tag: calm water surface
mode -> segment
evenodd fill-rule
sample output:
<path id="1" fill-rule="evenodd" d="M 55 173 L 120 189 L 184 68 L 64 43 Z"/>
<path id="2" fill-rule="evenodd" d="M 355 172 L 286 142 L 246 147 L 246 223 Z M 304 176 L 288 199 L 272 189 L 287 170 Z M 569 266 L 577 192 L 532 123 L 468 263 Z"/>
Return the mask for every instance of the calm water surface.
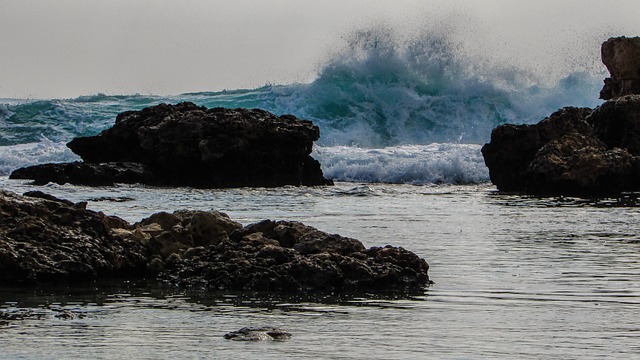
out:
<path id="1" fill-rule="evenodd" d="M 73 201 L 89 201 L 89 208 L 136 221 L 158 211 L 171 211 L 184 208 L 225 211 L 235 220 L 245 224 L 264 219 L 298 220 L 326 231 L 358 238 L 367 246 L 400 245 L 425 257 L 431 266 L 430 277 L 436 283 L 421 294 L 398 297 L 364 294 L 301 294 L 291 295 L 188 292 L 131 281 L 78 288 L 15 290 L 0 290 L 0 312 L 22 319 L 0 322 L 0 358 L 54 359 L 67 358 L 119 359 L 124 358 L 237 358 L 260 359 L 306 358 L 327 359 L 396 359 L 429 358 L 462 359 L 508 358 L 562 358 L 591 359 L 640 357 L 640 213 L 636 198 L 585 200 L 566 198 L 536 198 L 496 194 L 490 186 L 421 186 L 341 183 L 329 188 L 239 189 L 223 190 L 165 189 L 130 186 L 91 189 L 82 187 L 52 185 L 39 188 L 0 177 L 1 187 L 21 193 L 35 188 Z M 221 336 L 245 326 L 278 325 L 294 334 L 290 341 L 254 343 L 232 342 Z"/>

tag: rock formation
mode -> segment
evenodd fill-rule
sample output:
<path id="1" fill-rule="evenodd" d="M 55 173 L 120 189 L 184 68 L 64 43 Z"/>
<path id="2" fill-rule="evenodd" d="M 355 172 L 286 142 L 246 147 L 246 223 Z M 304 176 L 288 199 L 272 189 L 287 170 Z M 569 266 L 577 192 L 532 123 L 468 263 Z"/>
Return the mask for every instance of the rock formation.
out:
<path id="1" fill-rule="evenodd" d="M 594 110 L 586 108 L 563 108 L 535 125 L 501 125 L 494 129 L 491 135 L 491 141 L 483 146 L 482 151 L 492 181 L 500 191 L 515 192 L 543 195 L 577 195 L 584 196 L 618 194 L 624 191 L 640 191 L 640 94 L 640 58 L 640 38 L 612 38 L 602 45 L 603 59 L 613 78 L 606 80 L 601 96 L 610 99 Z"/>
<path id="2" fill-rule="evenodd" d="M 618 37 L 616 38 L 611 38 L 602 44 L 601 51 L 601 55 L 602 61 L 610 73 L 611 77 L 604 80 L 605 84 L 600 93 L 600 99 L 607 100 L 626 95 L 635 94 L 640 94 L 640 37 L 626 38 L 628 37 Z"/>
<path id="3" fill-rule="evenodd" d="M 400 247 L 385 246 L 366 249 L 360 241 L 326 233 L 298 222 L 267 220 L 244 227 L 224 214 L 214 211 L 177 211 L 173 213 L 159 212 L 133 225 L 119 218 L 87 210 L 84 203 L 76 204 L 38 192 L 28 193 L 23 196 L 0 190 L 0 286 L 105 279 L 120 276 L 155 279 L 177 286 L 215 290 L 290 291 L 417 291 L 429 285 L 428 264 L 415 254 Z"/>
<path id="4" fill-rule="evenodd" d="M 82 158 L 85 163 L 52 164 L 38 165 L 16 170 L 10 177 L 16 179 L 32 179 L 40 185 L 49 182 L 91 185 L 101 185 L 117 183 L 139 183 L 166 186 L 225 187 L 260 186 L 271 187 L 287 185 L 324 185 L 332 183 L 324 178 L 318 162 L 310 156 L 313 144 L 319 137 L 319 129 L 310 122 L 298 119 L 291 115 L 278 116 L 262 110 L 213 108 L 209 109 L 187 102 L 174 105 L 161 104 L 141 110 L 124 112 L 117 116 L 115 125 L 96 136 L 74 138 L 67 146 Z"/>
<path id="5" fill-rule="evenodd" d="M 37 192 L 28 193 L 24 197 L 0 189 L 0 285 L 12 285 L 93 280 L 100 277 L 129 276 L 145 272 L 147 260 L 146 248 L 138 242 L 115 234 L 110 228 L 127 225 L 124 220 L 85 209 L 86 202 L 76 204 Z"/>

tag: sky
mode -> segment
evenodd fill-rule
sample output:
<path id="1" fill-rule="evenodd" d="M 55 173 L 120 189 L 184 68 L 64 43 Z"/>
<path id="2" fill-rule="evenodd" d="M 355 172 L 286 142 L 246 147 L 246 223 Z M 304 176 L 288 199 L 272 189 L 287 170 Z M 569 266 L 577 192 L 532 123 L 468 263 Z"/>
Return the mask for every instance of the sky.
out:
<path id="1" fill-rule="evenodd" d="M 0 98 L 69 98 L 100 93 L 174 95 L 179 93 L 258 87 L 262 85 L 312 81 L 324 64 L 343 47 L 351 32 L 384 25 L 405 36 L 425 36 L 424 28 L 437 28 L 449 34 L 467 54 L 504 62 L 541 72 L 551 72 L 566 67 L 598 69 L 599 44 L 611 36 L 640 36 L 640 1 L 634 0 L 468 0 L 433 1 L 425 0 L 326 0 L 320 1 L 285 0 L 0 0 Z"/>

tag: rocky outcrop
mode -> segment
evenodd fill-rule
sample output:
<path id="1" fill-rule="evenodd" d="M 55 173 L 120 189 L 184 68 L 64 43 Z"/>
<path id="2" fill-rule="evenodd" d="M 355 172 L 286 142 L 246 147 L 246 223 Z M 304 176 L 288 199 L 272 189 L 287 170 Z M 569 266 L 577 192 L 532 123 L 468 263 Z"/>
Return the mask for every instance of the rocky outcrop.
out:
<path id="1" fill-rule="evenodd" d="M 490 143 L 483 145 L 482 152 L 486 164 L 489 169 L 491 181 L 497 186 L 499 190 L 510 192 L 527 190 L 530 177 L 530 165 L 535 158 L 538 152 L 544 145 L 569 133 L 593 133 L 585 119 L 593 110 L 586 108 L 569 108 L 560 110 L 535 125 L 516 125 L 508 124 L 497 127 L 492 131 Z"/>
<path id="2" fill-rule="evenodd" d="M 400 247 L 391 246 L 366 248 L 360 241 L 324 232 L 298 222 L 267 220 L 244 227 L 224 214 L 216 211 L 177 211 L 173 213 L 159 212 L 133 225 L 119 218 L 87 210 L 84 203 L 76 204 L 38 192 L 21 196 L 0 190 L 0 285 L 24 285 L 54 282 L 69 282 L 110 278 L 115 276 L 144 277 L 183 287 L 217 290 L 288 291 L 418 291 L 430 284 L 427 262 L 415 254 Z"/>
<path id="3" fill-rule="evenodd" d="M 209 109 L 185 102 L 175 105 L 162 104 L 137 111 L 124 112 L 117 116 L 115 125 L 96 136 L 75 138 L 67 146 L 82 158 L 85 163 L 53 164 L 39 165 L 17 170 L 10 177 L 17 179 L 33 179 L 38 183 L 52 182 L 91 185 L 113 184 L 117 182 L 172 186 L 219 187 L 306 185 L 326 185 L 332 182 L 324 178 L 318 162 L 310 156 L 313 144 L 319 137 L 319 129 L 310 122 L 298 119 L 291 115 L 278 116 L 262 110 L 213 108 Z"/>
<path id="4" fill-rule="evenodd" d="M 140 243 L 128 238 L 117 235 L 110 229 L 129 225 L 123 220 L 85 209 L 86 203 L 76 204 L 38 192 L 32 192 L 23 197 L 0 189 L 0 285 L 34 284 L 46 282 L 64 282 L 96 279 L 100 277 L 131 276 L 144 272 L 147 263 L 146 248 Z"/>
<path id="5" fill-rule="evenodd" d="M 601 50 L 602 61 L 607 68 L 611 76 L 604 80 L 605 84 L 600 94 L 601 99 L 607 100 L 622 96 L 634 94 L 640 94 L 640 37 L 626 38 L 628 37 L 611 38 L 603 43 Z"/>
<path id="6" fill-rule="evenodd" d="M 492 181 L 500 191 L 547 195 L 577 195 L 584 196 L 618 194 L 625 191 L 640 191 L 640 95 L 626 95 L 610 99 L 594 110 L 586 108 L 563 108 L 535 125 L 501 125 L 494 129 L 491 135 L 491 141 L 483 146 L 482 151 Z M 605 42 L 602 48 L 603 58 L 619 88 L 615 91 L 604 89 L 614 96 L 637 92 L 634 79 L 638 79 L 640 39 L 615 38 Z"/>
<path id="7" fill-rule="evenodd" d="M 214 236 L 209 236 L 209 245 L 186 249 L 182 252 L 160 252 L 156 261 L 160 279 L 179 286 L 223 290 L 293 291 L 311 290 L 336 291 L 375 290 L 413 290 L 422 288 L 430 283 L 428 276 L 428 264 L 415 254 L 402 248 L 389 246 L 366 249 L 361 241 L 323 232 L 298 222 L 265 220 L 230 232 L 219 232 Z M 179 228 L 165 226 L 158 238 L 169 239 L 169 244 L 175 244 L 174 239 L 183 231 Z"/>

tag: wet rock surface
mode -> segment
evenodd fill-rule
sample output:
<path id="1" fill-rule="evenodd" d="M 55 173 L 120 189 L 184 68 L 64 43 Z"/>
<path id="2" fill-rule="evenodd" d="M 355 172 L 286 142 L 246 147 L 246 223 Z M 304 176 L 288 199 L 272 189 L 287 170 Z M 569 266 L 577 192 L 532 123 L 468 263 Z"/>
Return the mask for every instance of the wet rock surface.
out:
<path id="1" fill-rule="evenodd" d="M 292 335 L 288 332 L 284 330 L 278 328 L 272 327 L 244 327 L 240 329 L 226 334 L 225 334 L 223 338 L 236 341 L 270 341 L 277 340 L 281 341 L 290 339 Z"/>
<path id="2" fill-rule="evenodd" d="M 383 290 L 414 290 L 424 287 L 430 283 L 428 276 L 428 264 L 415 254 L 400 247 L 374 247 L 367 249 L 360 241 L 324 232 L 297 222 L 266 220 L 232 232 L 228 237 L 223 236 L 212 246 L 182 257 L 170 256 L 164 259 L 164 268 L 159 274 L 159 279 L 185 287 L 195 287 L 216 290 L 302 291 L 307 290 L 340 291 Z"/>
<path id="3" fill-rule="evenodd" d="M 154 279 L 180 287 L 214 290 L 241 290 L 286 292 L 309 291 L 419 291 L 430 284 L 427 262 L 414 253 L 399 247 L 388 246 L 367 248 L 358 240 L 324 232 L 298 222 L 268 220 L 245 226 L 230 219 L 226 214 L 215 211 L 182 211 L 157 213 L 135 224 L 130 224 L 122 219 L 87 210 L 85 202 L 76 204 L 39 192 L 28 193 L 26 197 L 1 190 L 0 195 L 0 285 L 31 285 L 40 283 L 90 281 L 121 276 Z"/>
<path id="4" fill-rule="evenodd" d="M 606 90 L 611 79 L 606 80 L 603 92 L 609 94 L 611 99 L 595 109 L 565 107 L 534 125 L 501 125 L 494 129 L 491 135 L 491 141 L 483 146 L 482 151 L 492 181 L 500 191 L 517 192 L 540 195 L 569 195 L 588 196 L 611 195 L 623 192 L 640 190 L 640 95 L 628 95 L 640 92 L 633 79 L 640 79 L 640 38 L 612 38 L 602 45 L 603 60 L 611 72 L 612 78 L 620 83 L 618 91 Z"/>
<path id="5" fill-rule="evenodd" d="M 115 183 L 138 183 L 167 186 L 222 187 L 236 187 L 249 186 L 272 187 L 288 185 L 326 185 L 332 182 L 324 178 L 318 162 L 310 156 L 313 144 L 319 137 L 319 129 L 309 121 L 299 119 L 291 115 L 278 116 L 263 110 L 213 108 L 209 109 L 187 102 L 174 105 L 161 104 L 138 111 L 128 111 L 118 115 L 114 126 L 95 136 L 76 138 L 66 145 L 85 162 L 39 165 L 16 170 L 10 177 L 17 179 L 32 179 L 40 184 L 51 182 L 90 185 L 107 185 Z"/>
<path id="6" fill-rule="evenodd" d="M 110 228 L 127 225 L 124 220 L 85 209 L 86 203 L 76 204 L 38 192 L 27 193 L 27 197 L 0 190 L 0 284 L 5 285 L 35 284 L 43 282 L 61 282 L 94 280 L 99 277 L 131 276 L 144 270 L 146 265 L 146 248 L 138 242 L 115 234 Z"/>

